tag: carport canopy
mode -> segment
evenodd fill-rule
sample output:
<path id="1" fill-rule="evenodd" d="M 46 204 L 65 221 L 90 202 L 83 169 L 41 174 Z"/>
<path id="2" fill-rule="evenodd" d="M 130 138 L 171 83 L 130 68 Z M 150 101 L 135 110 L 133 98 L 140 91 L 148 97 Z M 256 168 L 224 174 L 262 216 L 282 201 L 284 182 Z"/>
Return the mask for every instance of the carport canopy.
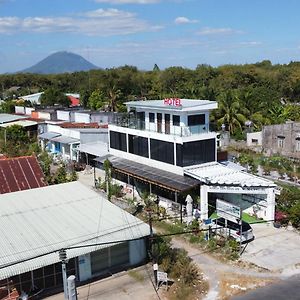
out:
<path id="1" fill-rule="evenodd" d="M 111 162 L 113 169 L 119 172 L 133 177 L 152 184 L 162 187 L 175 192 L 183 192 L 195 187 L 201 183 L 196 179 L 195 179 L 169 172 L 142 164 L 129 160 L 108 155 L 103 157 L 96 158 L 95 161 L 102 163 L 107 159 Z"/>

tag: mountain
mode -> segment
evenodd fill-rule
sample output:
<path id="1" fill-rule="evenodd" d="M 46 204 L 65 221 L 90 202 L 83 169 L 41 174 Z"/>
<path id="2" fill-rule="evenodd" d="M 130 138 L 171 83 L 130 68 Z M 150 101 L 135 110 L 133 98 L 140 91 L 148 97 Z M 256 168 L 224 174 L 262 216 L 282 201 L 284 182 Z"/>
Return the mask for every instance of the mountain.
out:
<path id="1" fill-rule="evenodd" d="M 94 65 L 85 59 L 80 55 L 69 52 L 64 51 L 62 52 L 57 52 L 47 57 L 41 61 L 27 69 L 20 71 L 22 73 L 28 73 L 47 74 L 70 73 L 80 71 L 87 71 L 93 69 L 98 69 L 98 67 Z"/>

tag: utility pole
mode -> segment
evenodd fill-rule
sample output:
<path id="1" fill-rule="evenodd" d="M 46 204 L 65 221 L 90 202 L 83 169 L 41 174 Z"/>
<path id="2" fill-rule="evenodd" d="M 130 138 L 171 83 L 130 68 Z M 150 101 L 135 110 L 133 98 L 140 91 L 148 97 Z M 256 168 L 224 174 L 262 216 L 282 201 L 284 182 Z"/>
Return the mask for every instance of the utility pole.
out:
<path id="1" fill-rule="evenodd" d="M 66 251 L 65 249 L 61 249 L 59 252 L 59 259 L 61 260 L 62 264 L 62 271 L 63 281 L 64 295 L 64 299 L 67 300 L 68 300 L 68 294 L 67 279 L 66 266 L 67 260 L 67 256 Z"/>

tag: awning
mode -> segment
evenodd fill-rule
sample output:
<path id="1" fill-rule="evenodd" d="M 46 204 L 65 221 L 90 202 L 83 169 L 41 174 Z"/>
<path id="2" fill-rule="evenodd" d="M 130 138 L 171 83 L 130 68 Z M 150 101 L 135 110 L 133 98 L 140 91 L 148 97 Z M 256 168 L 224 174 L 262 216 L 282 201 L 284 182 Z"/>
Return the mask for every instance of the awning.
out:
<path id="1" fill-rule="evenodd" d="M 69 144 L 78 143 L 81 141 L 78 139 L 72 138 L 67 136 L 59 135 L 61 136 L 54 137 L 50 139 L 50 140 L 54 142 L 58 142 L 64 144 Z"/>
<path id="2" fill-rule="evenodd" d="M 205 163 L 200 165 L 188 167 L 184 168 L 184 174 L 196 179 L 208 185 L 217 185 L 247 187 L 276 187 L 276 185 L 271 181 L 248 173 L 241 171 L 236 170 L 216 162 L 212 162 L 210 163 Z"/>
<path id="3" fill-rule="evenodd" d="M 49 140 L 53 138 L 61 135 L 60 133 L 52 132 L 46 132 L 39 135 L 39 137 L 40 139 L 44 139 Z"/>
<path id="4" fill-rule="evenodd" d="M 195 179 L 180 175 L 169 172 L 142 164 L 132 161 L 112 156 L 105 156 L 101 158 L 97 158 L 94 160 L 102 163 L 108 158 L 111 163 L 113 168 L 120 173 L 122 173 L 155 185 L 171 190 L 175 192 L 183 192 L 199 185 L 199 181 Z"/>
<path id="5" fill-rule="evenodd" d="M 100 157 L 104 156 L 108 154 L 108 146 L 106 143 L 96 142 L 98 143 L 94 143 L 80 144 L 79 151 L 85 153 L 96 156 L 100 156 Z"/>

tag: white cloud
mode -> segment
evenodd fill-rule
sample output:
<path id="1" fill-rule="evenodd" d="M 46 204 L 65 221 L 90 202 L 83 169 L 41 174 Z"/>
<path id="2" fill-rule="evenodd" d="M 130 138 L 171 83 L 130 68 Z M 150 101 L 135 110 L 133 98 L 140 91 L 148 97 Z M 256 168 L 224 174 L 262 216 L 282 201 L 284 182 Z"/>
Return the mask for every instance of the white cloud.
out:
<path id="1" fill-rule="evenodd" d="M 0 33 L 12 34 L 16 32 L 41 32 L 45 33 L 56 32 L 64 32 L 100 36 L 122 35 L 131 34 L 139 32 L 152 31 L 156 31 L 162 28 L 159 26 L 153 26 L 147 22 L 136 17 L 134 13 L 115 9 L 97 9 L 99 10 L 89 11 L 73 17 L 28 17 L 23 19 L 15 17 L 6 17 L 0 18 Z"/>
<path id="2" fill-rule="evenodd" d="M 249 41 L 245 42 L 241 42 L 240 45 L 245 46 L 257 46 L 262 45 L 262 42 L 256 41 Z"/>
<path id="3" fill-rule="evenodd" d="M 182 17 L 178 17 L 173 21 L 177 24 L 185 24 L 192 23 L 196 23 L 199 21 L 197 20 L 192 20 L 186 17 L 180 16 Z"/>
<path id="4" fill-rule="evenodd" d="M 160 0 L 94 0 L 95 2 L 100 3 L 118 4 L 151 4 L 160 2 Z"/>
<path id="5" fill-rule="evenodd" d="M 238 33 L 242 33 L 242 31 L 238 31 L 231 28 L 216 28 L 204 27 L 206 28 L 202 28 L 201 30 L 197 32 L 197 34 L 202 35 L 225 35 Z"/>

